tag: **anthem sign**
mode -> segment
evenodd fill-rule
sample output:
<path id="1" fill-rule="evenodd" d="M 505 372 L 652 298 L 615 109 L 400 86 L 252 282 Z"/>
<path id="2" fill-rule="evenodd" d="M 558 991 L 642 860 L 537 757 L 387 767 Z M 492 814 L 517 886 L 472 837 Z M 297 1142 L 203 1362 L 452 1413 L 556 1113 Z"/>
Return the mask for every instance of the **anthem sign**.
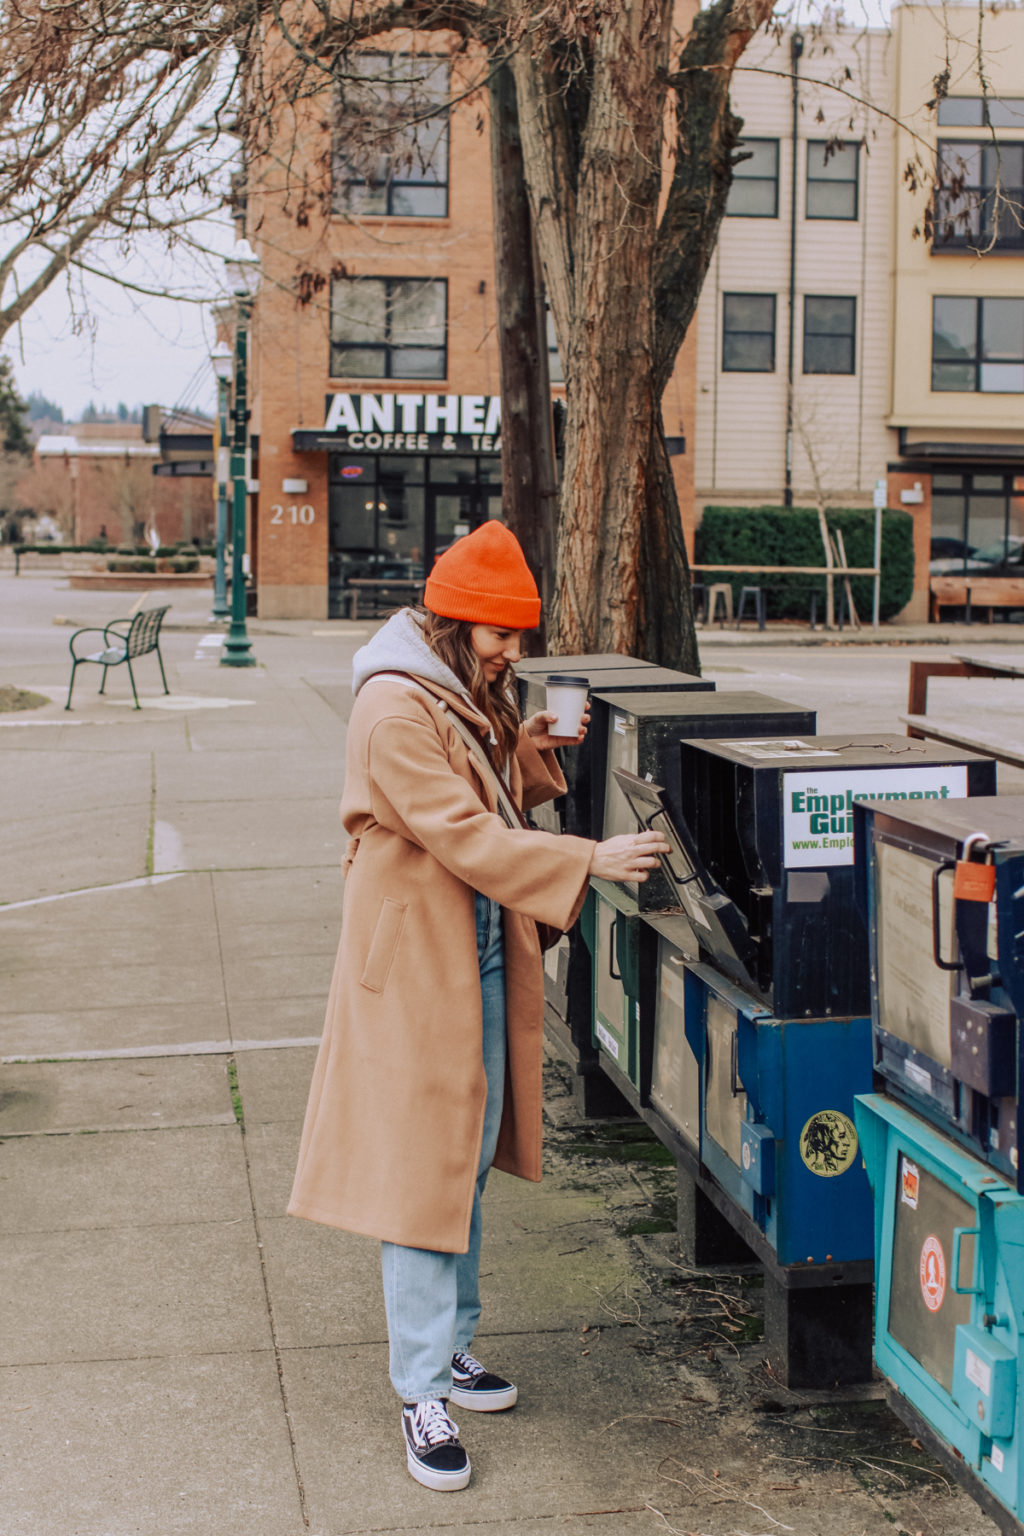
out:
<path id="1" fill-rule="evenodd" d="M 404 393 L 374 394 L 336 393 L 327 397 L 324 426 L 319 430 L 295 429 L 292 434 L 294 448 L 301 451 L 315 449 L 403 453 L 501 453 L 501 396 Z"/>

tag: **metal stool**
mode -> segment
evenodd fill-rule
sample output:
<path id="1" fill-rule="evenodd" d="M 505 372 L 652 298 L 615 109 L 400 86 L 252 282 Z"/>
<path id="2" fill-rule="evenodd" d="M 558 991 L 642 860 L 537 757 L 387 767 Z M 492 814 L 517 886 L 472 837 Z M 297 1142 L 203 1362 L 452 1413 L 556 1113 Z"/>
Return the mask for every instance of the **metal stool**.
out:
<path id="1" fill-rule="evenodd" d="M 691 582 L 691 595 L 694 623 L 702 622 L 706 619 L 707 599 L 707 588 L 704 582 Z"/>
<path id="2" fill-rule="evenodd" d="M 735 628 L 739 629 L 743 621 L 748 597 L 753 600 L 754 614 L 759 630 L 764 630 L 766 622 L 766 607 L 764 594 L 762 586 L 743 586 L 741 589 Z"/>
<path id="3" fill-rule="evenodd" d="M 709 584 L 707 591 L 706 621 L 709 625 L 715 621 L 717 616 L 720 628 L 726 622 L 731 624 L 733 620 L 733 598 L 731 582 Z M 721 602 L 725 617 L 719 615 L 718 610 L 719 602 Z"/>

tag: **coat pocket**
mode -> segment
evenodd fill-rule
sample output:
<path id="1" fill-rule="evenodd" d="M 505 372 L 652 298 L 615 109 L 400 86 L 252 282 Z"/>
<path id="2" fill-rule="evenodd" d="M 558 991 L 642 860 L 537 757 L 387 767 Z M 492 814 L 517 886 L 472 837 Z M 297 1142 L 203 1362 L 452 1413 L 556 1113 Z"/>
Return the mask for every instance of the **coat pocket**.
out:
<path id="1" fill-rule="evenodd" d="M 383 992 L 390 972 L 405 919 L 407 906 L 385 897 L 382 904 L 360 982 L 367 989 L 376 992 Z"/>

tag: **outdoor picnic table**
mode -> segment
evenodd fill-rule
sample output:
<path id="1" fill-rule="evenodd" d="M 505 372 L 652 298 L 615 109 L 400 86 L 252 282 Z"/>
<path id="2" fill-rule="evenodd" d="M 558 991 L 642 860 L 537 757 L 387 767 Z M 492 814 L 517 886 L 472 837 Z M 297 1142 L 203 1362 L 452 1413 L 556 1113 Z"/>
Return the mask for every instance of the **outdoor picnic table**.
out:
<path id="1" fill-rule="evenodd" d="M 1024 768 L 1024 736 L 1012 737 L 1001 722 L 998 732 L 977 729 L 977 722 L 961 709 L 955 720 L 929 716 L 927 712 L 928 681 L 932 676 L 1013 680 L 1024 679 L 1024 652 L 1016 658 L 982 657 L 955 652 L 950 660 L 911 660 L 907 714 L 900 716 L 911 738 L 935 740 L 950 746 L 978 751 L 1015 767 Z"/>
<path id="2" fill-rule="evenodd" d="M 351 610 L 351 619 L 359 618 L 358 607 L 360 593 L 377 596 L 384 591 L 394 591 L 408 593 L 410 597 L 419 597 L 422 593 L 424 586 L 423 578 L 351 578 L 344 589 L 352 593 Z"/>

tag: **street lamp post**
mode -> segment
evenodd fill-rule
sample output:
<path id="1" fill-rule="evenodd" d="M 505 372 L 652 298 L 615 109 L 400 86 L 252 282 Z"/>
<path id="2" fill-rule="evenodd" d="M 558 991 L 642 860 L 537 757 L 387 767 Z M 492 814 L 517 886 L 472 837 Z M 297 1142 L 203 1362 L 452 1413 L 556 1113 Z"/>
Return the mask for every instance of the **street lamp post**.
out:
<path id="1" fill-rule="evenodd" d="M 215 589 L 211 618 L 215 622 L 223 621 L 230 616 L 226 593 L 225 553 L 227 530 L 228 389 L 232 371 L 232 353 L 226 343 L 220 341 L 211 352 L 211 360 L 217 380 L 218 410 L 217 421 L 218 427 L 215 451 L 216 501 L 216 556 Z"/>
<path id="2" fill-rule="evenodd" d="M 221 657 L 221 665 L 241 667 L 255 664 L 246 628 L 246 592 L 244 564 L 246 530 L 248 421 L 247 388 L 247 355 L 248 327 L 254 298 L 259 285 L 258 259 L 247 240 L 239 240 L 226 263 L 229 282 L 236 299 L 235 349 L 230 472 L 233 490 L 232 517 L 232 568 L 231 621 Z"/>

